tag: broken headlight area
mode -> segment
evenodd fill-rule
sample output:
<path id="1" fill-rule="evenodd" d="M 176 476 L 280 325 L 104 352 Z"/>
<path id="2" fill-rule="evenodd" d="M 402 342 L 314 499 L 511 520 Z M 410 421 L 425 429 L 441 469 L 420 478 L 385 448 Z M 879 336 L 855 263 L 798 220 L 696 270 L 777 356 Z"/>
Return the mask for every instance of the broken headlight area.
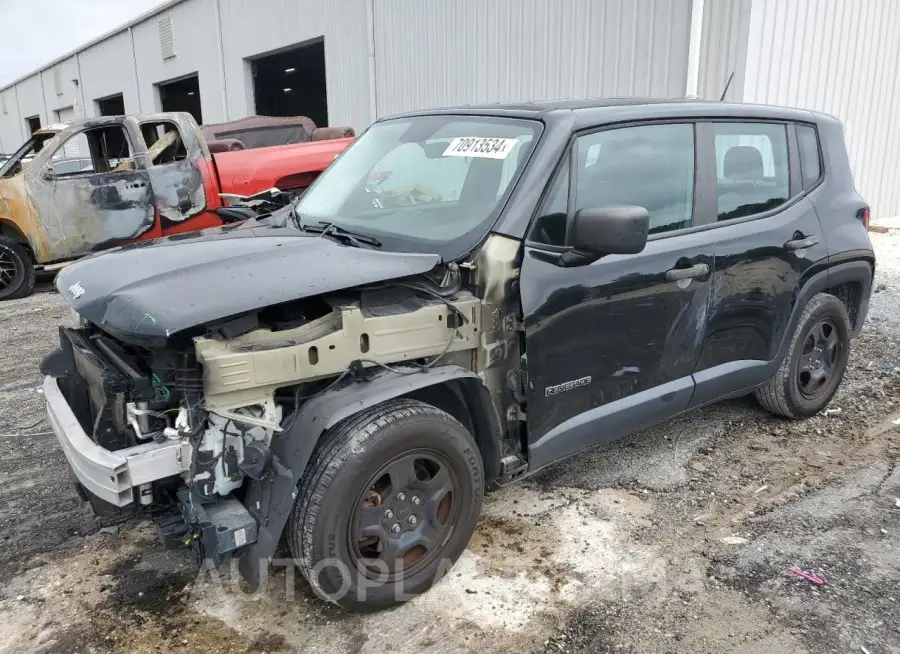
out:
<path id="1" fill-rule="evenodd" d="M 168 545 L 190 544 L 198 557 L 219 561 L 237 548 L 254 543 L 258 529 L 255 514 L 244 505 L 250 482 L 271 478 L 278 463 L 273 454 L 273 440 L 292 430 L 301 406 L 323 392 L 370 379 L 369 368 L 386 369 L 395 374 L 417 374 L 441 362 L 472 368 L 481 320 L 481 303 L 451 276 L 449 287 L 433 281 L 404 282 L 288 303 L 210 324 L 190 334 L 181 334 L 165 348 L 149 348 L 123 342 L 92 325 L 60 329 L 61 348 L 46 358 L 42 368 L 55 382 L 88 440 L 103 450 L 97 456 L 108 459 L 110 452 L 124 462 L 105 469 L 106 479 L 96 473 L 91 455 L 68 457 L 88 494 L 94 493 L 118 508 L 138 509 L 155 516 Z M 68 452 L 74 448 L 71 441 L 62 444 Z"/>

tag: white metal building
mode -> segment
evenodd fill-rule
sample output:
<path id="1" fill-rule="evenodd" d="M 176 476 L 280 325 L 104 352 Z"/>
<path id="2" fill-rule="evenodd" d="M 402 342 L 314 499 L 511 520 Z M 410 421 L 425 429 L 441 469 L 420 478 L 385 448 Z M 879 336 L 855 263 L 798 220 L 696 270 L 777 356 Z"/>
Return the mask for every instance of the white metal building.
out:
<path id="1" fill-rule="evenodd" d="M 730 76 L 726 99 L 790 105 L 829 112 L 844 120 L 858 187 L 879 216 L 900 214 L 900 184 L 894 177 L 900 166 L 900 125 L 888 118 L 900 96 L 900 3 L 895 0 L 174 0 L 0 90 L 0 151 L 13 151 L 36 126 L 77 117 L 177 109 L 189 110 L 206 124 L 257 114 L 305 113 L 321 124 L 350 125 L 360 131 L 380 116 L 404 110 L 474 102 L 582 96 L 654 95 L 720 98 Z"/>

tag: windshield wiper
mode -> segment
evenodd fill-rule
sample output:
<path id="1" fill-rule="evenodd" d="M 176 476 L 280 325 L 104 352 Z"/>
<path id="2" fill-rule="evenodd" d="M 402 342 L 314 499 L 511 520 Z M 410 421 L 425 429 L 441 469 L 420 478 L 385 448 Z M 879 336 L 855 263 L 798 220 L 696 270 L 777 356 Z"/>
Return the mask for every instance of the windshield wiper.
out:
<path id="1" fill-rule="evenodd" d="M 315 224 L 305 224 L 300 226 L 300 230 L 312 233 L 317 233 L 324 237 L 329 236 L 337 239 L 341 239 L 357 247 L 371 249 L 375 247 L 381 247 L 382 243 L 373 237 L 361 234 L 351 232 L 332 223 L 324 222 L 320 222 Z"/>

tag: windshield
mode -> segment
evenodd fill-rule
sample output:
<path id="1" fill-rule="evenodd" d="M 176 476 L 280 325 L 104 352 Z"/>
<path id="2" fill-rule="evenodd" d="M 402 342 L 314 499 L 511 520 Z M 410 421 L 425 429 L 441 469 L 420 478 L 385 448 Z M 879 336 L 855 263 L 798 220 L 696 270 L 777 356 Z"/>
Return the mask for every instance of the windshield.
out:
<path id="1" fill-rule="evenodd" d="M 374 125 L 321 175 L 298 202 L 296 210 L 303 222 L 327 222 L 350 231 L 376 237 L 390 249 L 437 253 L 446 260 L 460 256 L 477 245 L 496 218 L 528 158 L 540 133 L 541 122 L 477 116 L 420 116 L 385 121 Z"/>
<path id="2" fill-rule="evenodd" d="M 7 178 L 19 174 L 23 169 L 43 148 L 44 143 L 57 135 L 53 132 L 43 132 L 35 134 L 8 159 L 0 165 L 0 178 Z"/>

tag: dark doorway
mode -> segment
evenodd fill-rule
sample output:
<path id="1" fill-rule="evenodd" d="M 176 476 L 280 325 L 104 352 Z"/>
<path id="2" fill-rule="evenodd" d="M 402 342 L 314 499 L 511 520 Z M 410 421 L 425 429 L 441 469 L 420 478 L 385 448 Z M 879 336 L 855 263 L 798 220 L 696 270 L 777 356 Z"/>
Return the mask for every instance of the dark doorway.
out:
<path id="1" fill-rule="evenodd" d="M 125 113 L 124 99 L 122 93 L 105 98 L 95 100 L 99 116 L 115 116 L 124 115 Z"/>
<path id="2" fill-rule="evenodd" d="M 27 129 L 29 135 L 40 129 L 41 127 L 40 116 L 32 116 L 25 119 Z"/>
<path id="3" fill-rule="evenodd" d="M 190 113 L 198 124 L 202 124 L 201 103 L 198 76 L 194 75 L 180 80 L 158 85 L 161 107 L 162 111 L 167 112 L 181 111 Z"/>
<path id="4" fill-rule="evenodd" d="M 328 126 L 324 40 L 282 51 L 252 60 L 256 114 L 271 116 L 309 116 L 319 127 Z"/>

